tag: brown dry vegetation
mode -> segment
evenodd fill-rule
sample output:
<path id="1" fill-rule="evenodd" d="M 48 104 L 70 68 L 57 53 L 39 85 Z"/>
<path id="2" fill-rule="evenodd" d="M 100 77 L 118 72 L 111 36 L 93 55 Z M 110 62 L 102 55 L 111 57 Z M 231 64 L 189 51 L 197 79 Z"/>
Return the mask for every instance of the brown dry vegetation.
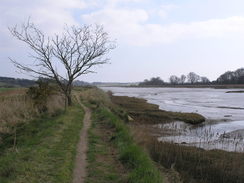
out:
<path id="1" fill-rule="evenodd" d="M 181 175 L 185 182 L 208 183 L 244 183 L 244 154 L 242 153 L 227 152 L 219 150 L 211 150 L 209 151 L 194 147 L 188 147 L 175 144 L 160 142 L 155 140 L 148 144 L 150 146 L 149 150 L 153 159 L 157 162 L 167 168 L 171 168 L 173 166 Z"/>
<path id="2" fill-rule="evenodd" d="M 77 95 L 82 98 L 82 101 L 86 103 L 93 111 L 93 124 L 89 134 L 88 169 L 88 175 L 87 182 L 118 182 L 157 183 L 162 182 L 162 176 L 155 163 L 150 158 L 148 154 L 144 149 L 137 145 L 135 143 L 131 135 L 131 132 L 128 127 L 124 122 L 128 122 L 128 114 L 122 109 L 112 102 L 110 96 L 99 89 L 95 88 L 78 88 L 75 90 L 79 90 L 83 92 L 76 92 Z"/>
<path id="3" fill-rule="evenodd" d="M 17 90 L 5 91 L 0 93 L 0 143 L 3 135 L 10 134 L 12 134 L 15 128 L 18 124 L 27 122 L 36 117 L 41 115 L 34 103 L 27 95 L 26 93 L 27 89 L 15 89 Z M 50 96 L 50 97 L 47 102 L 47 113 L 51 115 L 55 114 L 57 111 L 64 108 L 64 101 L 62 96 L 58 94 L 57 94 Z"/>
<path id="4" fill-rule="evenodd" d="M 120 97 L 111 95 L 111 98 L 113 102 L 126 110 L 129 114 L 136 122 L 150 124 L 155 124 L 169 122 L 177 120 L 182 121 L 193 124 L 197 124 L 201 123 L 205 121 L 205 119 L 202 115 L 195 113 L 188 113 L 172 112 L 168 111 L 160 110 L 158 105 L 152 104 L 147 103 L 146 100 L 132 97 L 128 97 L 124 96 Z"/>
<path id="5" fill-rule="evenodd" d="M 172 182 L 201 183 L 240 183 L 244 182 L 244 154 L 242 153 L 227 152 L 219 150 L 213 150 L 209 151 L 193 147 L 188 147 L 177 144 L 158 142 L 156 138 L 152 135 L 151 131 L 146 127 L 156 123 L 163 123 L 178 120 L 179 116 L 175 113 L 165 111 L 159 112 L 158 106 L 146 103 L 146 100 L 126 97 L 116 97 L 110 96 L 97 89 L 87 88 L 78 93 L 84 100 L 90 100 L 89 106 L 94 109 L 102 107 L 107 107 L 129 125 L 131 130 L 133 133 L 133 137 L 141 147 L 144 147 L 148 152 L 153 160 L 157 163 L 159 168 L 163 173 L 165 182 Z M 185 113 L 187 114 L 179 119 L 192 118 L 190 113 Z M 128 119 L 128 115 L 134 119 L 131 123 Z M 99 124 L 103 120 L 108 121 L 104 118 L 99 119 Z M 95 148 L 93 152 L 97 152 L 98 148 Z M 109 134 L 104 133 L 105 137 Z M 111 103 L 112 100 L 115 103 Z"/>
<path id="6" fill-rule="evenodd" d="M 150 154 L 152 159 L 163 167 L 164 173 L 169 182 L 178 182 L 182 181 L 188 183 L 242 183 L 244 180 L 244 154 L 235 152 L 228 152 L 220 150 L 210 150 L 210 151 L 199 148 L 182 146 L 183 145 L 164 142 L 159 142 L 156 137 L 152 136 L 151 131 L 147 128 L 141 125 L 131 125 L 131 130 L 132 128 L 134 138 L 138 143 L 140 145 L 147 149 Z"/>
<path id="7" fill-rule="evenodd" d="M 213 150 L 209 151 L 194 147 L 188 147 L 177 144 L 162 142 L 158 142 L 157 138 L 153 136 L 152 131 L 146 126 L 151 124 L 169 122 L 175 119 L 175 113 L 167 112 L 163 112 L 156 115 L 150 111 L 158 110 L 157 106 L 152 104 L 148 104 L 145 100 L 141 99 L 126 97 L 117 97 L 111 96 L 113 102 L 120 105 L 123 108 L 131 115 L 134 120 L 130 125 L 134 135 L 133 135 L 139 145 L 144 146 L 148 151 L 154 161 L 160 164 L 167 169 L 169 173 L 166 172 L 166 176 L 169 182 L 179 182 L 180 180 L 177 173 L 178 171 L 183 182 L 202 183 L 240 183 L 244 182 L 244 154 L 242 153 L 229 152 L 218 150 Z M 136 115 L 139 111 L 141 115 Z M 189 117 L 188 113 L 185 117 Z"/>

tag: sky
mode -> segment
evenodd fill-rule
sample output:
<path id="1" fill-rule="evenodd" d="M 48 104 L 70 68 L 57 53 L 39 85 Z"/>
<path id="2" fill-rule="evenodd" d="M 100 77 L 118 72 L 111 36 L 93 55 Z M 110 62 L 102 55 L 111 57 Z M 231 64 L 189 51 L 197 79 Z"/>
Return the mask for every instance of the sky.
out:
<path id="1" fill-rule="evenodd" d="M 171 75 L 177 75 L 186 74 L 192 71 L 202 76 L 207 76 L 210 80 L 214 80 L 221 74 L 228 70 L 234 70 L 244 66 L 244 0 L 125 0 L 10 0 L 0 0 L 0 76 L 16 77 L 21 78 L 29 78 L 31 77 L 19 72 L 10 61 L 9 57 L 13 58 L 22 63 L 29 64 L 33 62 L 32 58 L 28 57 L 31 50 L 11 36 L 8 28 L 26 22 L 29 17 L 39 29 L 50 35 L 61 32 L 65 25 L 71 26 L 72 25 L 80 26 L 86 24 L 101 24 L 109 34 L 112 40 L 116 40 L 117 47 L 107 56 L 111 59 L 109 63 L 95 68 L 96 74 L 82 75 L 79 80 L 91 82 L 136 82 L 153 77 L 161 77 L 166 82 Z"/>

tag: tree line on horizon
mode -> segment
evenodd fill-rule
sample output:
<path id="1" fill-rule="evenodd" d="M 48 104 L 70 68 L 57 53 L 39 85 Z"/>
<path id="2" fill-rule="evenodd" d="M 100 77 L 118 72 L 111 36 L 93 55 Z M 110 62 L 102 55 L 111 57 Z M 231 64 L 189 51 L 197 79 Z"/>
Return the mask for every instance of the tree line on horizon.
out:
<path id="1" fill-rule="evenodd" d="M 34 85 L 35 83 L 35 81 L 34 80 L 26 79 L 15 78 L 7 77 L 1 77 L 0 75 L 0 87 L 7 87 L 5 88 L 12 87 L 29 87 Z"/>
<path id="2" fill-rule="evenodd" d="M 228 71 L 219 76 L 216 80 L 212 81 L 210 81 L 207 77 L 203 76 L 201 76 L 193 72 L 191 72 L 186 75 L 182 74 L 181 76 L 171 75 L 169 78 L 169 82 L 166 82 L 159 77 L 152 77 L 150 80 L 146 79 L 142 82 L 139 83 L 139 86 L 146 86 L 153 85 L 157 86 L 171 84 L 169 85 L 173 85 L 196 84 L 205 84 L 203 85 L 210 84 L 244 84 L 244 68 L 240 68 L 234 71 Z"/>

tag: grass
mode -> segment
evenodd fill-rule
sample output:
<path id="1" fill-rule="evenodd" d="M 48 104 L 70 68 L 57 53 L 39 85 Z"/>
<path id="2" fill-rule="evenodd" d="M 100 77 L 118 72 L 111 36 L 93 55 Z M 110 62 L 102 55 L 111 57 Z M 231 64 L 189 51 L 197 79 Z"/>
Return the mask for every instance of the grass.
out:
<path id="1" fill-rule="evenodd" d="M 76 145 L 79 139 L 79 133 L 82 126 L 83 112 L 80 107 L 74 106 L 69 108 L 66 112 L 52 117 L 44 116 L 38 119 L 19 125 L 17 132 L 17 139 L 16 150 L 12 149 L 13 141 L 14 136 L 5 136 L 2 144 L 0 144 L 0 183 L 30 183 L 41 182 L 64 183 L 71 182 L 72 178 L 72 173 L 76 151 Z"/>
<path id="2" fill-rule="evenodd" d="M 3 92 L 13 90 L 17 88 L 4 88 L 0 87 L 0 92 Z"/>
<path id="3" fill-rule="evenodd" d="M 11 91 L 0 92 L 0 145 L 2 141 L 2 136 L 6 135 L 6 134 L 10 135 L 15 133 L 15 129 L 19 124 L 24 123 L 41 115 L 40 112 L 34 102 L 31 98 L 27 96 L 26 91 L 26 89 L 25 89 L 17 88 L 19 89 L 9 90 Z M 49 98 L 47 102 L 47 110 L 46 112 L 50 115 L 54 115 L 56 112 L 64 109 L 64 101 L 62 95 L 58 94 L 54 94 L 56 95 L 49 96 Z"/>
<path id="4" fill-rule="evenodd" d="M 155 140 L 149 144 L 152 158 L 163 166 L 167 168 L 171 168 L 173 166 L 181 175 L 185 182 L 207 183 L 244 183 L 244 157 L 243 153 L 239 153 L 229 152 L 218 150 L 212 150 L 208 151 L 194 147 L 189 147 L 163 142 L 159 142 Z"/>
<path id="5" fill-rule="evenodd" d="M 88 154 L 89 160 L 89 164 L 88 168 L 89 172 L 89 177 L 87 183 L 104 182 L 117 182 L 140 183 L 162 183 L 162 178 L 161 173 L 145 151 L 140 147 L 136 145 L 130 133 L 129 129 L 124 122 L 120 120 L 120 118 L 104 106 L 99 106 L 93 114 L 94 116 L 93 128 L 91 132 L 90 131 L 89 150 Z M 104 155 L 112 151 L 109 148 L 112 146 L 115 150 L 114 163 L 111 164 L 111 161 L 105 161 L 99 162 L 97 157 L 104 157 Z M 94 133 L 94 127 L 96 130 L 99 126 L 106 129 L 107 133 L 104 134 L 108 140 L 104 145 L 104 140 L 101 141 L 101 136 L 96 136 L 96 133 Z M 123 172 L 126 168 L 127 172 Z M 121 168 L 121 163 L 124 168 Z"/>
<path id="6" fill-rule="evenodd" d="M 130 123 L 133 130 L 134 136 L 138 143 L 147 148 L 151 155 L 151 158 L 156 162 L 169 169 L 174 169 L 178 171 L 184 182 L 199 183 L 220 183 L 218 182 L 227 183 L 240 183 L 244 182 L 244 154 L 242 153 L 229 152 L 218 150 L 213 150 L 209 151 L 194 147 L 187 147 L 176 144 L 163 142 L 158 142 L 157 138 L 153 137 L 149 132 L 142 127 L 145 124 L 163 123 L 178 118 L 175 113 L 167 112 L 164 117 L 164 110 L 161 116 L 156 105 L 146 103 L 146 100 L 126 97 L 112 97 L 112 101 L 118 104 L 126 110 L 133 117 L 135 122 Z M 155 118 L 155 110 L 159 113 Z M 187 113 L 186 118 L 190 117 Z"/>
<path id="7" fill-rule="evenodd" d="M 88 175 L 86 181 L 86 183 L 113 183 L 126 182 L 126 179 L 127 173 L 125 169 L 121 163 L 119 162 L 118 153 L 117 149 L 112 145 L 110 139 L 111 139 L 111 135 L 110 130 L 105 127 L 99 120 L 99 122 L 93 117 L 92 127 L 89 131 L 89 138 L 88 161 Z"/>
<path id="8" fill-rule="evenodd" d="M 111 96 L 112 101 L 116 104 L 125 109 L 133 119 L 140 123 L 153 124 L 163 123 L 168 122 L 175 121 L 177 120 L 186 122 L 192 124 L 197 124 L 201 123 L 205 121 L 205 119 L 202 115 L 195 113 L 190 113 L 172 112 L 168 111 L 160 110 L 158 105 L 153 104 L 149 104 L 146 100 L 132 97 L 120 96 Z"/>
<path id="9" fill-rule="evenodd" d="M 128 115 L 124 110 L 122 110 L 112 103 L 111 98 L 101 90 L 97 88 L 88 88 L 78 89 L 77 87 L 76 91 L 83 91 L 78 93 L 82 99 L 93 111 L 92 116 L 93 116 L 92 127 L 89 133 L 88 171 L 87 183 L 117 183 L 121 182 L 134 183 L 161 183 L 163 180 L 161 173 L 157 166 L 150 158 L 147 152 L 141 147 L 136 144 L 133 138 L 130 130 L 127 125 Z"/>

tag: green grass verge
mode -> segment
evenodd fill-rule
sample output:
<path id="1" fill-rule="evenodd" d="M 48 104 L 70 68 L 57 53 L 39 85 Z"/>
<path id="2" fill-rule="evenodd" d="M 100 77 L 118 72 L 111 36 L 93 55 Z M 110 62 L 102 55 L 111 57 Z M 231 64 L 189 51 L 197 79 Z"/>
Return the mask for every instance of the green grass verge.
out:
<path id="1" fill-rule="evenodd" d="M 1 92 L 17 89 L 15 88 L 8 88 L 0 87 L 0 92 Z"/>
<path id="2" fill-rule="evenodd" d="M 111 133 L 103 134 L 111 136 L 110 145 L 112 145 L 117 149 L 118 153 L 118 159 L 128 171 L 127 180 L 123 182 L 134 183 L 162 183 L 162 178 L 160 172 L 155 165 L 148 155 L 142 148 L 135 144 L 128 128 L 124 122 L 119 119 L 116 115 L 104 107 L 100 107 L 99 109 L 95 110 L 94 115 L 94 120 L 98 123 L 103 123 L 110 132 Z M 93 175 L 96 175 L 97 171 L 96 167 L 94 163 L 96 154 L 101 153 L 94 145 L 96 143 L 100 144 L 99 139 L 94 134 L 90 134 L 90 146 L 88 155 L 89 161 L 90 166 L 94 166 L 92 170 L 95 171 Z M 116 178 L 113 182 L 120 182 Z M 88 182 L 91 183 L 92 181 Z"/>
<path id="3" fill-rule="evenodd" d="M 13 137 L 5 138 L 0 147 L 0 183 L 38 183 L 42 182 L 49 183 L 66 183 L 72 181 L 72 172 L 73 170 L 77 144 L 79 139 L 79 134 L 82 127 L 82 121 L 84 114 L 80 107 L 74 106 L 71 107 L 63 114 L 58 115 L 54 117 L 43 117 L 40 119 L 34 120 L 26 124 L 19 127 L 17 133 L 17 151 L 13 151 L 11 147 L 13 142 Z"/>
<path id="4" fill-rule="evenodd" d="M 93 126 L 89 131 L 89 140 L 88 161 L 88 175 L 86 179 L 86 183 L 124 183 L 126 179 L 123 171 L 121 171 L 120 166 L 118 163 L 118 158 L 116 162 L 115 153 L 115 152 L 111 144 L 106 140 L 104 140 L 104 134 L 99 130 L 97 128 L 98 125 L 95 125 L 96 121 L 93 121 Z"/>

